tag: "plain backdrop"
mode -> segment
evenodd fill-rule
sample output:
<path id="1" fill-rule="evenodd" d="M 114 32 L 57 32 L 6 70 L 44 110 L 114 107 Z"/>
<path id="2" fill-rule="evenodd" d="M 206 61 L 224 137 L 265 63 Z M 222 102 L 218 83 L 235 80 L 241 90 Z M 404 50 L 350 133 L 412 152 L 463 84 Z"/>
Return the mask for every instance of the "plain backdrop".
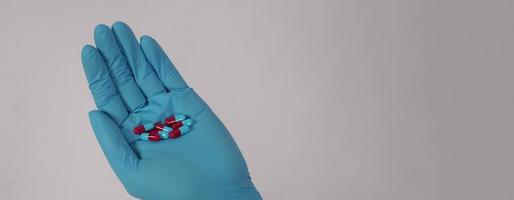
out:
<path id="1" fill-rule="evenodd" d="M 253 180 L 265 199 L 280 200 L 344 199 L 359 200 L 451 200 L 514 199 L 514 1 L 441 0 L 306 1 L 302 0 L 226 1 L 27 1 L 1 0 L 0 5 L 0 106 L 1 137 L 0 142 L 0 199 L 131 199 L 113 173 L 96 142 L 86 114 L 94 107 L 81 66 L 80 51 L 83 44 L 92 43 L 93 27 L 99 23 L 111 24 L 118 19 L 130 24 L 138 35 L 147 34 L 155 37 L 167 51 L 186 80 L 210 105 L 225 123 L 240 147 L 248 163 Z"/>

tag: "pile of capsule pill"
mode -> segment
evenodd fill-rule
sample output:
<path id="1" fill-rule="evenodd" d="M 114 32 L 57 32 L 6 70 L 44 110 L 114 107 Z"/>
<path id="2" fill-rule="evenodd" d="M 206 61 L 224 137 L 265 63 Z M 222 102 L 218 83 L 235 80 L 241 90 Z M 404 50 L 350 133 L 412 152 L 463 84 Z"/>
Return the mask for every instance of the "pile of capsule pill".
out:
<path id="1" fill-rule="evenodd" d="M 193 124 L 193 120 L 184 115 L 173 115 L 164 119 L 164 123 L 160 122 L 152 123 L 148 123 L 136 126 L 134 129 L 134 134 L 139 135 L 140 139 L 146 141 L 156 141 L 165 140 L 170 138 L 174 139 L 179 137 L 188 133 L 192 124 Z"/>

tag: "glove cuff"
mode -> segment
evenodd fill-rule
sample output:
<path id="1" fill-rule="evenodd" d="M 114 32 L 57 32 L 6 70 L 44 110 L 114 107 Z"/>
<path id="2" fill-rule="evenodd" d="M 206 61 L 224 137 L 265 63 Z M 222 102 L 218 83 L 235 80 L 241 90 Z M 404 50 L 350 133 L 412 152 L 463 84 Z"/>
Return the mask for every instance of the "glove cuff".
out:
<path id="1" fill-rule="evenodd" d="M 225 188 L 221 190 L 216 200 L 262 200 L 262 198 L 259 192 L 253 187 L 239 187 L 235 188 Z"/>

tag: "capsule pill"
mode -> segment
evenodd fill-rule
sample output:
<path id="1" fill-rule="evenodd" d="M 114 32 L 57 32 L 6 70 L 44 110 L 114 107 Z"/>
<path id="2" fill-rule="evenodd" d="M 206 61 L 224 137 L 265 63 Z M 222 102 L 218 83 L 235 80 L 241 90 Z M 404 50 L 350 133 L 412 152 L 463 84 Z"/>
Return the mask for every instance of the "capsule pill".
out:
<path id="1" fill-rule="evenodd" d="M 193 124 L 193 120 L 191 119 L 187 119 L 185 120 L 176 122 L 171 125 L 172 130 L 173 129 L 176 129 L 185 125 L 187 126 L 191 126 Z"/>
<path id="2" fill-rule="evenodd" d="M 158 134 L 161 139 L 168 139 L 170 137 L 168 132 L 162 131 L 158 131 Z"/>
<path id="3" fill-rule="evenodd" d="M 151 133 L 149 133 L 148 139 L 151 141 L 159 141 L 160 139 L 160 138 L 159 134 Z"/>
<path id="4" fill-rule="evenodd" d="M 173 129 L 170 127 L 166 126 L 159 122 L 155 123 L 155 129 L 159 129 L 157 130 L 168 132 L 168 133 L 172 131 Z"/>
<path id="5" fill-rule="evenodd" d="M 148 131 L 148 133 L 157 133 L 161 130 L 155 129 L 151 129 L 153 130 Z"/>
<path id="6" fill-rule="evenodd" d="M 134 128 L 134 134 L 137 134 L 138 135 L 150 130 L 152 130 L 154 128 L 154 124 L 150 123 L 145 123 L 147 124 L 140 125 Z"/>
<path id="7" fill-rule="evenodd" d="M 176 122 L 185 120 L 187 117 L 184 115 L 173 115 L 165 119 L 164 123 L 167 125 L 170 125 Z"/>
<path id="8" fill-rule="evenodd" d="M 169 136 L 172 138 L 177 138 L 186 134 L 190 131 L 190 128 L 187 126 L 183 126 L 177 129 L 174 129 L 173 131 L 169 133 Z"/>

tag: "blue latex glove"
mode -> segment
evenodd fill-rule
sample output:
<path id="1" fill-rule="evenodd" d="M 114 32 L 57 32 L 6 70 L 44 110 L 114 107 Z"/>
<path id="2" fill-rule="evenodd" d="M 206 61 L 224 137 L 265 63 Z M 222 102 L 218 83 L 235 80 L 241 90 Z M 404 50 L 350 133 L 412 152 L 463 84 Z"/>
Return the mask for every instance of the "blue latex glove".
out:
<path id="1" fill-rule="evenodd" d="M 82 61 L 91 92 L 98 109 L 89 113 L 89 118 L 98 141 L 112 168 L 128 192 L 132 196 L 143 199 L 175 199 L 180 200 L 195 199 L 236 199 L 247 200 L 262 199 L 252 182 L 244 159 L 231 135 L 220 120 L 202 99 L 188 86 L 157 42 L 149 36 L 142 36 L 139 43 L 130 28 L 122 22 L 115 22 L 111 28 L 105 25 L 98 25 L 94 32 L 95 47 L 87 45 L 82 49 Z M 173 114 L 186 114 L 196 122 L 188 134 L 174 140 L 169 139 L 157 142 L 141 141 L 133 132 L 133 128 L 140 124 L 160 121 Z"/>

